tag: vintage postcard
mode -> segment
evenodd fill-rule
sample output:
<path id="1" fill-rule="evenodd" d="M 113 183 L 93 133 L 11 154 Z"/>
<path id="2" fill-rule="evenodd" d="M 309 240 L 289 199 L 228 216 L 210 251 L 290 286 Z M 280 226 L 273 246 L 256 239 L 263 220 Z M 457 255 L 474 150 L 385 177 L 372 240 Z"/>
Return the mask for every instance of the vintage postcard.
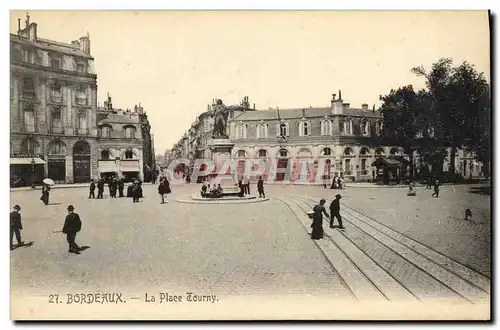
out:
<path id="1" fill-rule="evenodd" d="M 23 11 L 10 12 L 10 295 L 11 320 L 491 320 L 491 167 L 490 12 L 483 11 Z"/>

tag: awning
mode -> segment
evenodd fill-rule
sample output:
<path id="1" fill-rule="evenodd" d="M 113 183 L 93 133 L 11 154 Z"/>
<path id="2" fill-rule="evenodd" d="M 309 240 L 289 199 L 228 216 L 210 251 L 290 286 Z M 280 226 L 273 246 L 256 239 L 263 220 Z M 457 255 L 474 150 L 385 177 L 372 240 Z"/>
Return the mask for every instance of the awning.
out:
<path id="1" fill-rule="evenodd" d="M 37 165 L 41 164 L 45 164 L 47 163 L 43 160 L 37 157 L 35 158 L 10 158 L 10 164 L 13 165 L 30 165 L 32 164 L 32 160 L 34 160 L 34 164 Z"/>

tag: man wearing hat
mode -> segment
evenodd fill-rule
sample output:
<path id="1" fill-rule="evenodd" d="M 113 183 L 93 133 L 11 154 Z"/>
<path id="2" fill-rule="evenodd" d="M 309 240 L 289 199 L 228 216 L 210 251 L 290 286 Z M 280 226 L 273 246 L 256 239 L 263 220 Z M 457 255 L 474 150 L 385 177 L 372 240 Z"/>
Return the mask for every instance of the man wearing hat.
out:
<path id="1" fill-rule="evenodd" d="M 340 214 L 340 202 L 341 196 L 342 195 L 339 194 L 335 195 L 335 200 L 332 201 L 330 205 L 330 228 L 333 228 L 334 217 L 337 217 L 339 224 L 339 229 L 344 229 L 342 221 L 342 218 Z"/>
<path id="2" fill-rule="evenodd" d="M 13 237 L 15 234 L 18 245 L 18 246 L 22 246 L 24 243 L 21 239 L 21 235 L 20 230 L 22 230 L 23 229 L 21 221 L 21 216 L 19 212 L 22 208 L 18 205 L 14 205 L 14 209 L 10 214 L 10 224 L 11 232 L 10 245 L 10 249 L 13 250 L 14 249 L 13 242 Z"/>
<path id="3" fill-rule="evenodd" d="M 67 235 L 67 241 L 69 245 L 69 252 L 71 253 L 80 254 L 79 250 L 80 250 L 79 246 L 75 242 L 77 232 L 81 230 L 82 223 L 78 214 L 73 212 L 75 207 L 72 205 L 67 206 L 68 214 L 66 217 L 62 232 Z"/>

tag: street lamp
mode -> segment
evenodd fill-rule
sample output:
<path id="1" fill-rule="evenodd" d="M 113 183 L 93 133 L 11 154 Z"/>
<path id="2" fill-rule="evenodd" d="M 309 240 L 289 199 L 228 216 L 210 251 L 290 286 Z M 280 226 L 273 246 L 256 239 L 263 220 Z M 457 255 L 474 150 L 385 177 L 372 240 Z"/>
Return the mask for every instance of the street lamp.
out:
<path id="1" fill-rule="evenodd" d="M 33 157 L 31 161 L 32 169 L 31 168 L 32 172 L 32 181 L 31 188 L 35 188 L 35 160 Z"/>

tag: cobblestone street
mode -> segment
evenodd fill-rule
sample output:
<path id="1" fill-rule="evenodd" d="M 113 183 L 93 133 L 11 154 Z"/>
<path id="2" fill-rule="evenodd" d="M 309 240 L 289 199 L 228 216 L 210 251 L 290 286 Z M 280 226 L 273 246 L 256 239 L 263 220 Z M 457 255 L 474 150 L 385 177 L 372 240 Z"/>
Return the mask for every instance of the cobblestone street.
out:
<path id="1" fill-rule="evenodd" d="M 178 203 L 175 199 L 183 199 L 199 190 L 197 185 L 174 186 L 168 203 L 161 205 L 154 185 L 145 185 L 144 191 L 145 198 L 135 205 L 130 198 L 111 199 L 105 194 L 105 200 L 87 199 L 88 188 L 52 189 L 51 205 L 45 206 L 39 200 L 39 191 L 11 191 L 11 204 L 21 204 L 24 229 L 22 233 L 24 242 L 35 242 L 29 247 L 21 247 L 11 252 L 11 290 L 13 295 L 45 297 L 52 293 L 118 291 L 134 296 L 150 290 L 182 294 L 192 292 L 232 297 L 286 296 L 348 300 L 408 300 L 433 301 L 437 299 L 479 302 L 489 301 L 489 267 L 490 225 L 489 196 L 471 193 L 468 186 L 444 186 L 439 199 L 430 197 L 430 190 L 419 189 L 416 197 L 407 197 L 404 188 L 348 188 L 342 192 L 342 212 L 347 229 L 343 233 L 324 224 L 327 239 L 313 242 L 308 236 L 310 220 L 303 214 L 320 196 L 329 200 L 339 191 L 307 186 L 266 186 L 266 193 L 271 199 L 262 203 L 213 205 Z M 74 205 L 83 222 L 83 228 L 77 237 L 77 244 L 90 247 L 79 255 L 69 254 L 64 234 L 53 232 L 61 230 L 68 204 Z M 460 219 L 466 206 L 470 208 L 475 216 L 473 224 Z"/>

